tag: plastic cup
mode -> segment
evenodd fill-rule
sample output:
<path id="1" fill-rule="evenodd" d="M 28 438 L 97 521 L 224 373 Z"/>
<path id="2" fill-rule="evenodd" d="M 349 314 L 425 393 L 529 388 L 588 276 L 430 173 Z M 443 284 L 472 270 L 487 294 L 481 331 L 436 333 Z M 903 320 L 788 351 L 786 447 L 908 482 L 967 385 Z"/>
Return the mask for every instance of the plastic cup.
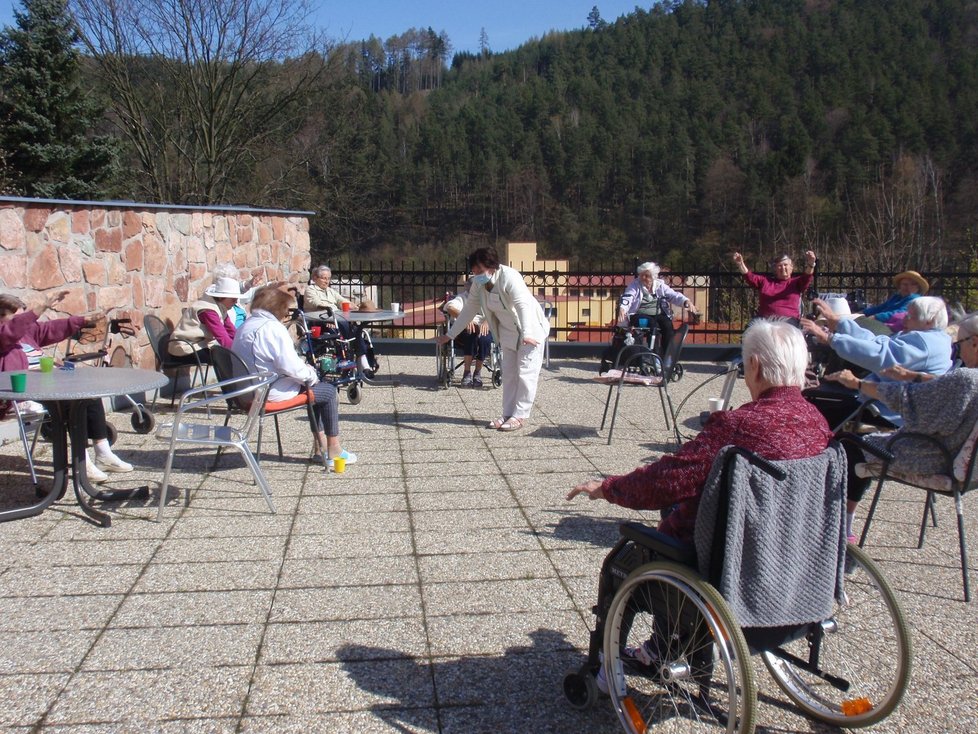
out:
<path id="1" fill-rule="evenodd" d="M 11 388 L 12 392 L 26 392 L 26 385 L 27 375 L 23 372 L 19 372 L 10 374 Z"/>
<path id="2" fill-rule="evenodd" d="M 348 301 L 342 303 L 342 311 L 345 313 L 349 313 L 351 310 L 351 303 Z"/>
<path id="3" fill-rule="evenodd" d="M 54 365 L 54 357 L 42 356 L 40 359 L 40 371 L 43 373 L 49 373 L 53 371 Z"/>
<path id="4" fill-rule="evenodd" d="M 321 335 L 321 330 L 322 332 L 321 326 L 310 326 L 310 332 L 313 338 L 319 338 Z"/>
<path id="5" fill-rule="evenodd" d="M 724 410 L 724 399 L 717 397 L 709 398 L 709 411 L 712 413 Z"/>
<path id="6" fill-rule="evenodd" d="M 335 473 L 344 473 L 346 466 L 346 459 L 341 457 L 337 457 L 333 459 Z"/>
<path id="7" fill-rule="evenodd" d="M 396 312 L 400 312 L 401 308 L 401 304 L 398 302 L 391 302 L 390 307 L 391 311 Z"/>

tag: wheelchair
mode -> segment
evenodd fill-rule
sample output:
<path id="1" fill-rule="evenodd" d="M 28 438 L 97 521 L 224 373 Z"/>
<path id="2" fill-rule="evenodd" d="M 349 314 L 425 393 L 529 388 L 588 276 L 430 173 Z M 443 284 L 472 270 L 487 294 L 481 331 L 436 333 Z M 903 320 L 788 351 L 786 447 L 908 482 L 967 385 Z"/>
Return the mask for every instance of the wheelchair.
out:
<path id="1" fill-rule="evenodd" d="M 443 344 L 437 344 L 435 353 L 436 361 L 436 379 L 439 386 L 446 389 L 450 388 L 456 372 L 464 363 L 462 356 L 457 353 L 455 339 Z M 489 355 L 484 364 L 490 377 L 492 385 L 497 388 L 502 384 L 501 360 L 501 350 L 496 340 L 493 339 Z M 445 318 L 444 323 L 440 324 L 437 331 L 438 336 L 446 336 L 454 323 L 454 318 L 442 308 L 441 311 Z M 446 294 L 445 304 L 451 299 L 451 294 Z"/>
<path id="2" fill-rule="evenodd" d="M 620 363 L 625 363 L 638 351 L 654 350 L 658 348 L 657 340 L 661 340 L 658 326 L 654 317 L 638 314 L 631 314 L 628 327 L 614 326 L 611 345 L 603 352 L 598 374 L 603 374 Z M 646 376 L 659 374 L 659 368 L 651 361 L 644 361 L 639 371 Z M 684 375 L 684 368 L 678 362 L 670 372 L 670 382 L 678 382 Z M 672 319 L 672 307 L 665 298 L 659 298 L 659 305 L 666 317 Z"/>
<path id="3" fill-rule="evenodd" d="M 621 525 L 621 538 L 603 562 L 587 660 L 581 668 L 564 677 L 564 694 L 572 706 L 582 710 L 594 705 L 600 694 L 595 675 L 602 666 L 609 696 L 623 729 L 630 733 L 686 731 L 752 732 L 755 724 L 756 688 L 750 654 L 760 654 L 766 667 L 786 696 L 808 716 L 832 725 L 851 728 L 873 725 L 888 716 L 898 704 L 909 681 L 911 662 L 910 637 L 902 611 L 890 587 L 870 558 L 858 546 L 845 546 L 844 594 L 829 618 L 801 625 L 741 628 L 723 595 L 697 572 L 695 549 L 636 522 Z M 759 470 L 779 479 L 787 475 L 780 467 L 742 449 L 731 448 L 720 460 L 725 472 L 740 455 Z M 725 522 L 716 524 L 722 547 Z M 644 655 L 624 654 L 624 650 L 646 650 Z M 710 573 L 713 577 L 716 555 L 711 556 Z"/>
<path id="4" fill-rule="evenodd" d="M 345 387 L 348 401 L 353 405 L 359 404 L 363 396 L 363 378 L 356 361 L 357 356 L 353 340 L 344 339 L 338 332 L 332 331 L 314 337 L 308 325 L 303 311 L 296 308 L 293 312 L 293 321 L 299 325 L 300 339 L 298 349 L 308 363 L 315 368 L 320 381 L 329 382 L 339 389 Z"/>

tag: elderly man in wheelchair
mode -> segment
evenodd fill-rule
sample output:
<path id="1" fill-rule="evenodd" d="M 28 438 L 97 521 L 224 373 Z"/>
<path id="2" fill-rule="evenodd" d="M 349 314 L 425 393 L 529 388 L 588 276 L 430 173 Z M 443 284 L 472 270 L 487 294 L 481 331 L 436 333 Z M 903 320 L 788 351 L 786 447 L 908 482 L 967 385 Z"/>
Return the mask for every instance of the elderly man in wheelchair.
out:
<path id="1" fill-rule="evenodd" d="M 603 562 L 588 657 L 582 668 L 565 677 L 564 692 L 574 707 L 589 708 L 602 693 L 609 695 L 623 728 L 629 732 L 692 730 L 751 732 L 755 723 L 756 689 L 750 653 L 759 653 L 779 686 L 806 714 L 838 726 L 867 726 L 887 716 L 899 702 L 910 675 L 910 642 L 901 610 L 887 584 L 868 557 L 845 541 L 846 458 L 820 413 L 801 396 L 807 352 L 801 332 L 785 322 L 760 320 L 750 327 L 743 338 L 745 378 L 753 401 L 734 411 L 714 413 L 698 437 L 673 454 L 625 475 L 581 484 L 568 493 L 568 501 L 581 494 L 640 510 L 662 510 L 665 516 L 655 531 L 639 523 L 622 524 L 622 537 Z"/>

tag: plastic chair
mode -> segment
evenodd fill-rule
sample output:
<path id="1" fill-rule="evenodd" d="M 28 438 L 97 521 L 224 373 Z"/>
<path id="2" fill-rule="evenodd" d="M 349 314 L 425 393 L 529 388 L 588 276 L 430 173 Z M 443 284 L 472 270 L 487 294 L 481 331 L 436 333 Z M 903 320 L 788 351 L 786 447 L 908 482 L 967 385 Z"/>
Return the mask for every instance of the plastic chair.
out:
<path id="1" fill-rule="evenodd" d="M 978 486 L 978 477 L 975 473 L 975 459 L 978 452 L 978 425 L 977 423 L 956 456 L 952 456 L 946 447 L 937 439 L 931 435 L 909 432 L 897 432 L 885 445 L 887 450 L 893 452 L 904 440 L 925 441 L 938 447 L 944 457 L 945 465 L 942 472 L 929 475 L 889 470 L 889 462 L 866 462 L 855 465 L 857 476 L 879 479 L 864 525 L 859 543 L 860 548 L 865 542 L 885 481 L 889 479 L 927 492 L 919 533 L 917 549 L 923 548 L 928 516 L 936 528 L 935 493 L 954 498 L 957 519 L 964 597 L 965 602 L 971 601 L 967 545 L 963 511 L 963 495 Z"/>
<path id="2" fill-rule="evenodd" d="M 611 443 L 622 388 L 625 383 L 657 388 L 667 429 L 673 429 L 677 444 L 681 444 L 681 439 L 675 417 L 675 413 L 667 385 L 679 375 L 679 359 L 689 328 L 687 324 L 683 324 L 675 334 L 664 359 L 660 359 L 658 355 L 650 348 L 638 346 L 628 348 L 620 353 L 613 368 L 609 372 L 594 377 L 595 381 L 610 385 L 599 431 L 604 429 L 612 394 L 615 391 L 614 407 L 611 413 L 611 421 L 607 443 Z"/>
<path id="3" fill-rule="evenodd" d="M 173 337 L 171 328 L 157 316 L 145 313 L 143 322 L 157 365 L 157 369 L 165 373 L 169 370 L 173 370 L 186 367 L 194 367 L 194 375 L 190 386 L 196 383 L 197 379 L 202 377 L 201 384 L 206 383 L 209 370 L 207 365 L 201 361 L 198 350 L 192 349 L 191 354 L 184 356 L 174 356 L 169 353 L 168 348 L 169 343 L 174 340 L 183 342 L 193 347 L 189 341 Z M 175 388 L 171 397 L 171 406 L 175 403 L 176 391 Z M 157 390 L 152 404 L 155 408 L 156 401 L 159 395 L 159 390 Z"/>
<path id="4" fill-rule="evenodd" d="M 271 512 L 275 513 L 270 489 L 257 461 L 248 444 L 255 424 L 260 422 L 261 410 L 271 384 L 277 379 L 275 375 L 249 375 L 219 382 L 223 394 L 208 396 L 213 386 L 203 386 L 187 390 L 181 397 L 172 421 L 160 424 L 156 433 L 157 438 L 170 441 L 161 487 L 157 521 L 161 520 L 166 500 L 170 477 L 176 450 L 179 445 L 190 444 L 215 447 L 219 449 L 232 448 L 241 454 L 253 475 Z M 237 428 L 225 424 L 221 425 L 193 423 L 191 413 L 216 401 L 227 399 L 239 399 L 251 401 L 251 407 L 242 426 Z M 185 506 L 189 506 L 190 493 L 188 487 L 185 494 Z M 193 399 L 202 395 L 207 396 L 199 399 Z"/>
<path id="5" fill-rule="evenodd" d="M 274 420 L 279 458 L 284 456 L 278 417 L 282 414 L 302 409 L 306 410 L 312 431 L 316 432 L 322 429 L 313 410 L 314 395 L 307 390 L 299 393 L 294 399 L 273 404 L 263 399 L 259 409 L 259 420 L 256 453 L 257 460 L 260 461 L 264 418 L 270 415 Z M 211 356 L 216 375 L 221 382 L 232 379 L 255 375 L 237 354 L 216 344 L 211 349 Z M 225 418 L 225 426 L 229 421 L 234 412 L 247 413 L 252 409 L 252 397 L 246 395 L 242 397 L 229 393 L 223 389 L 227 403 L 227 412 Z M 328 470 L 328 458 L 323 450 L 323 468 Z M 220 458 L 220 449 L 215 459 L 215 463 Z M 313 441 L 317 440 L 314 434 Z"/>

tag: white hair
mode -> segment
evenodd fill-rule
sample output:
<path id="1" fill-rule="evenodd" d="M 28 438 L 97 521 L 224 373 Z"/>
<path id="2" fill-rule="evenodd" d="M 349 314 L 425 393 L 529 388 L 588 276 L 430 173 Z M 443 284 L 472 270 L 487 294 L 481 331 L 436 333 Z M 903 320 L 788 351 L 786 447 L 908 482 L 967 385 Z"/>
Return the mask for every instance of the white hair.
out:
<path id="1" fill-rule="evenodd" d="M 802 388 L 805 383 L 805 372 L 808 362 L 808 351 L 802 332 L 784 319 L 756 319 L 742 336 L 742 353 L 745 366 L 753 356 L 758 360 L 761 378 L 775 386 L 790 386 Z"/>
<path id="2" fill-rule="evenodd" d="M 978 311 L 973 313 L 964 315 L 955 322 L 954 326 L 957 326 L 957 340 L 960 341 L 974 336 L 978 336 Z"/>
<path id="3" fill-rule="evenodd" d="M 655 279 L 659 276 L 660 270 L 659 266 L 653 262 L 644 262 L 637 267 L 636 273 L 639 277 L 644 272 L 650 271 L 653 279 Z"/>
<path id="4" fill-rule="evenodd" d="M 928 325 L 929 330 L 943 330 L 947 328 L 948 322 L 946 303 L 940 297 L 923 296 L 912 300 L 908 307 L 908 313 Z"/>
<path id="5" fill-rule="evenodd" d="M 239 278 L 239 269 L 231 263 L 219 263 L 213 267 L 212 272 L 215 282 L 218 278 L 229 278 L 237 281 Z"/>

